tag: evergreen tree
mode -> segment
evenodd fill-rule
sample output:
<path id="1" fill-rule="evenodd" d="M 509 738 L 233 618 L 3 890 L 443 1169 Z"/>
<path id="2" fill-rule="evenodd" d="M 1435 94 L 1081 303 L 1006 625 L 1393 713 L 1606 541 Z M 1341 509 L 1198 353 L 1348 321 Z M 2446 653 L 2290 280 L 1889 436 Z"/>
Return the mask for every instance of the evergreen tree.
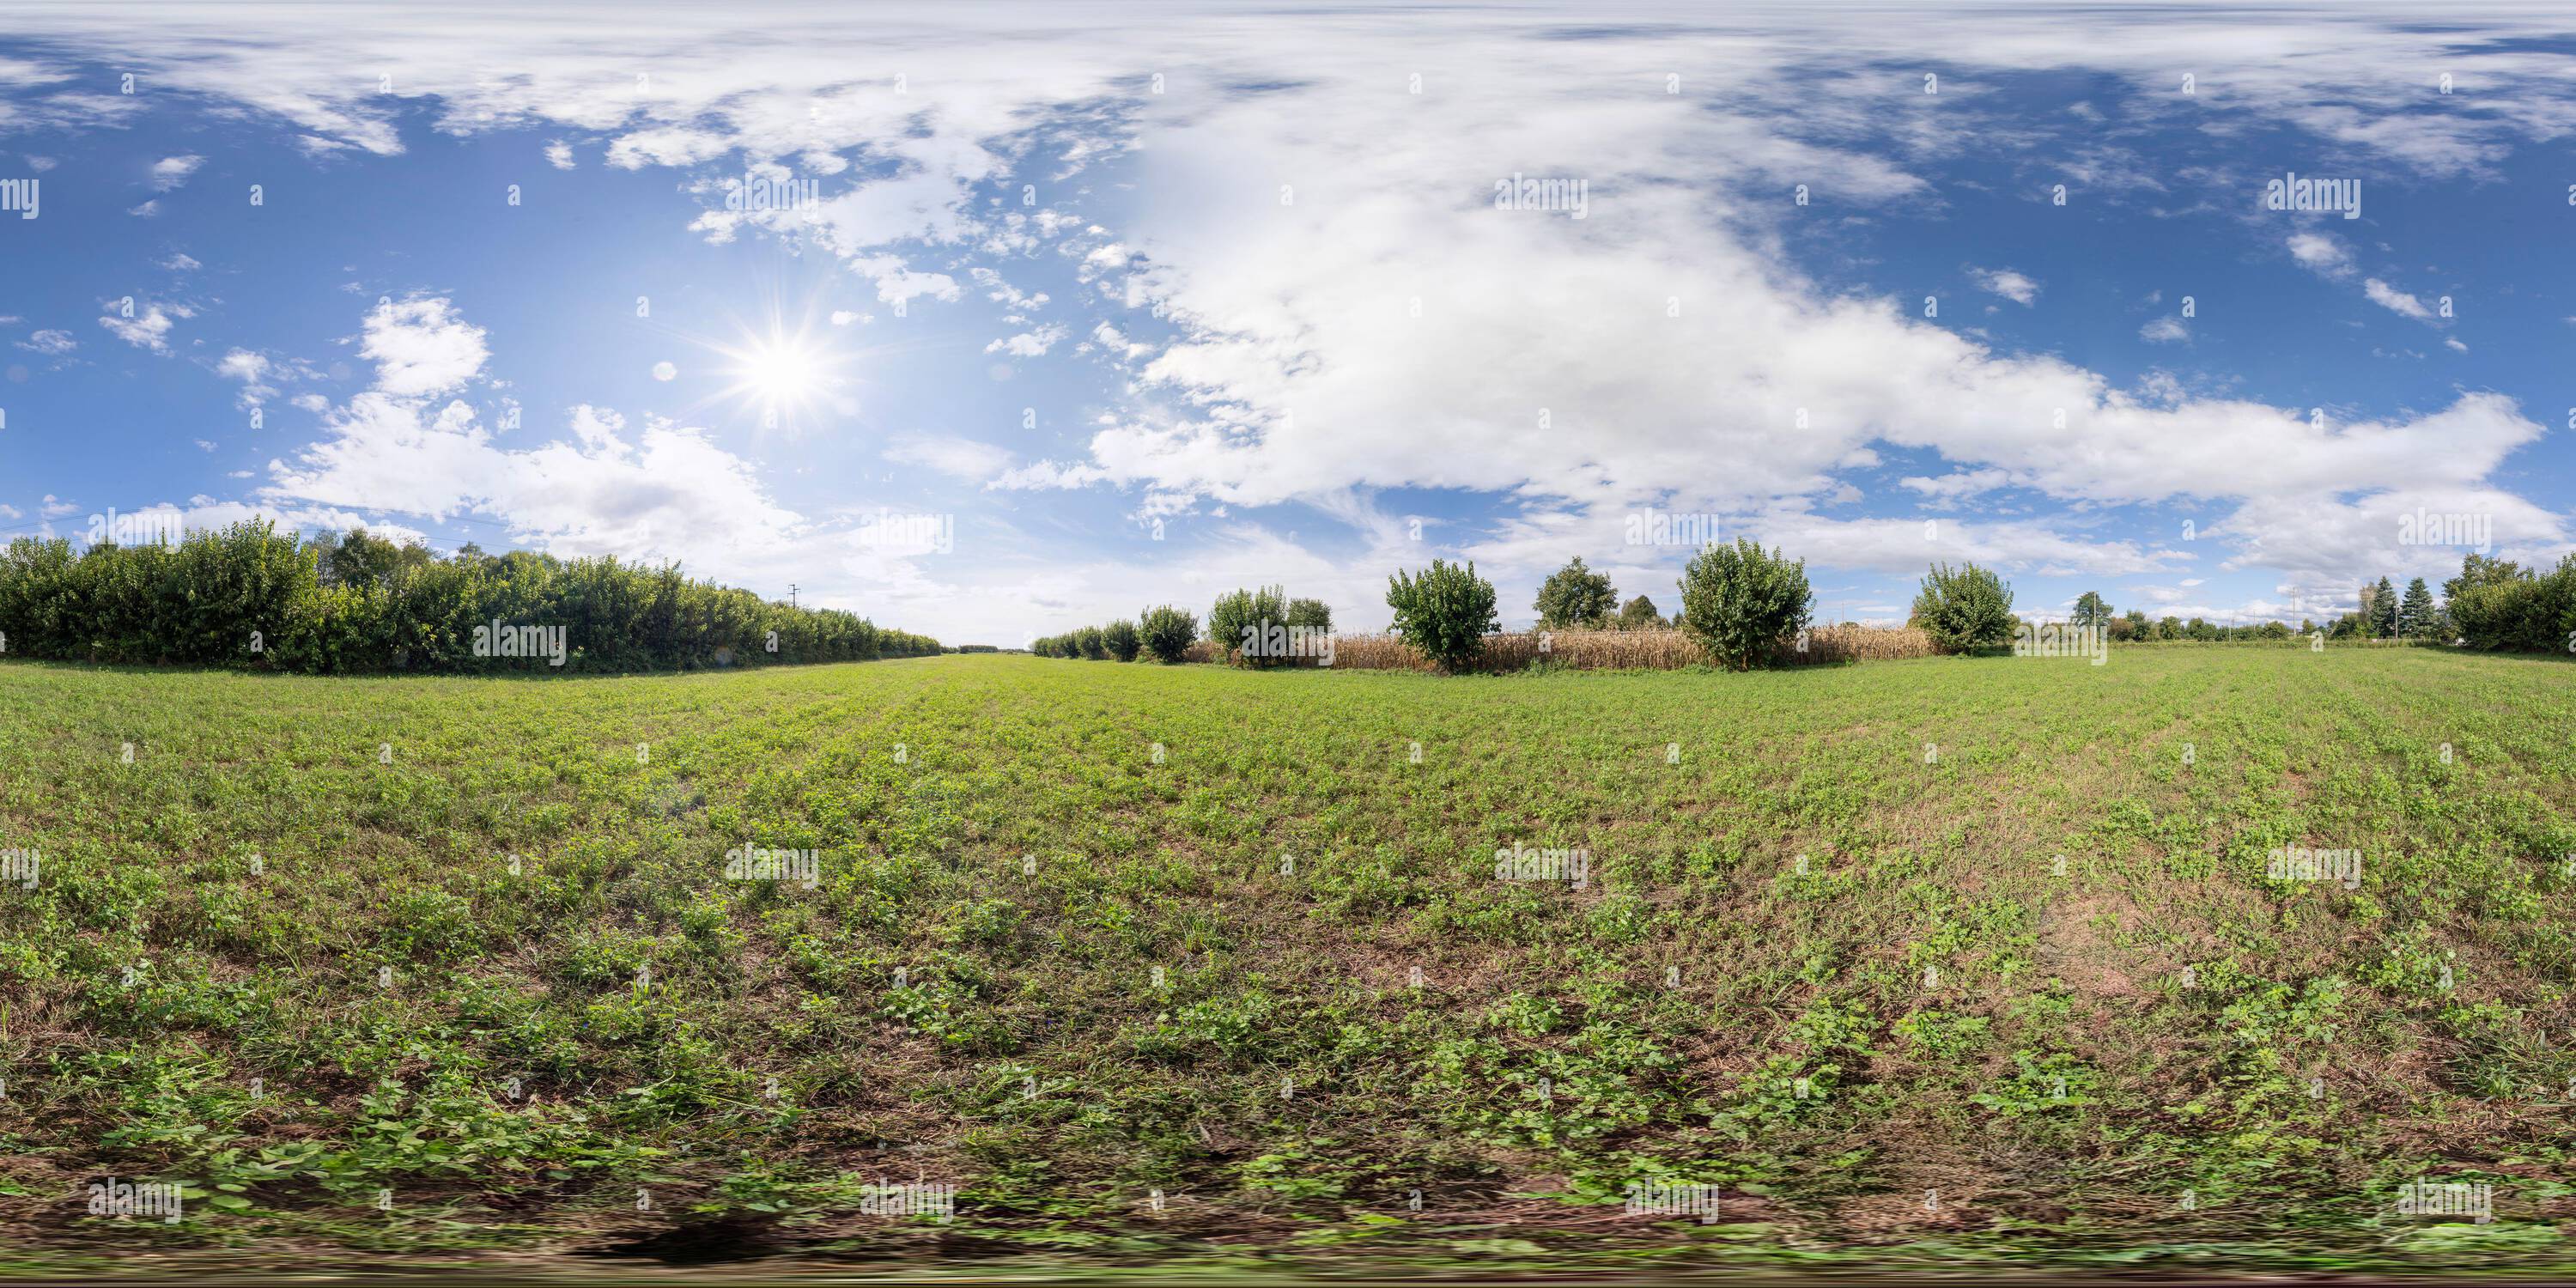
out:
<path id="1" fill-rule="evenodd" d="M 2394 638 L 2398 632 L 2398 598 L 2390 579 L 2383 576 L 2371 591 L 2368 616 L 2372 635 L 2378 638 Z"/>
<path id="2" fill-rule="evenodd" d="M 2398 619 L 2398 633 L 2409 638 L 2431 638 L 2438 632 L 2438 612 L 2425 579 L 2418 577 L 2411 581 L 2399 606 Z"/>

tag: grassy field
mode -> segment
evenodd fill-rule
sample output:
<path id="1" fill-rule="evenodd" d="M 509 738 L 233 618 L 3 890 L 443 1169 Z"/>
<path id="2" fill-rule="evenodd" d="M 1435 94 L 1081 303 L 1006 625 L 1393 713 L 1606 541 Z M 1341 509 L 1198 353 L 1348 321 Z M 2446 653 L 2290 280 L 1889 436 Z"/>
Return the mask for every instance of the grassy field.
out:
<path id="1" fill-rule="evenodd" d="M 375 1266 L 459 1256 L 530 1266 L 540 1257 L 1147 1260 L 1639 1265 L 2036 1261 L 2060 1265 L 2569 1266 L 2576 1146 L 2576 665 L 2428 650 L 2162 649 L 2081 661 L 1933 659 L 1769 673 L 1276 673 L 984 656 L 678 677 L 528 680 L 302 678 L 0 665 L 0 850 L 35 851 L 33 878 L 0 891 L 0 1269 L 121 1264 Z M 90 1216 L 87 1187 L 108 1178 L 185 1184 L 182 1220 Z M 1634 1182 L 1711 1187 L 1717 1221 L 1625 1208 Z M 2401 1213 L 2402 1185 L 2468 1185 L 2494 1219 Z M 813 858 L 813 884 L 725 878 L 744 845 Z M 874 1184 L 956 1186 L 952 1219 L 887 1214 Z M 2290 846 L 2358 884 L 2266 875 Z"/>

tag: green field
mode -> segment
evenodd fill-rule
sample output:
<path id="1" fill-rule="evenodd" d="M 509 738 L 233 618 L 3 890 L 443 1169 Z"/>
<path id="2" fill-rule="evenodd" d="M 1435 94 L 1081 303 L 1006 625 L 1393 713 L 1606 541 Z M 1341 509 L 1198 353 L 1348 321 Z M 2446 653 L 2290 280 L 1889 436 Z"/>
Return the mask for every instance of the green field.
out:
<path id="1" fill-rule="evenodd" d="M 1550 1264 L 2037 1261 L 2084 1265 L 2569 1266 L 2576 1146 L 2576 665 L 2428 650 L 2115 650 L 2108 663 L 1948 658 L 1773 673 L 1278 673 L 983 656 L 641 679 L 327 679 L 0 665 L 0 850 L 36 851 L 35 884 L 0 887 L 0 1267 L 91 1265 L 108 1255 L 313 1267 L 617 1250 L 644 1257 L 1190 1259 Z M 88 1216 L 86 1186 L 105 1177 L 187 1185 L 180 1222 Z M 1717 1222 L 1623 1210 L 1638 1181 L 1715 1187 Z M 725 879 L 727 850 L 814 851 L 815 884 Z M 875 1182 L 956 1186 L 953 1220 L 867 1212 Z M 1583 851 L 1585 881 L 1497 879 L 1495 850 Z M 2266 877 L 2283 847 L 2356 854 L 2359 885 Z M 2495 1219 L 2400 1213 L 2401 1185 L 2472 1185 Z"/>

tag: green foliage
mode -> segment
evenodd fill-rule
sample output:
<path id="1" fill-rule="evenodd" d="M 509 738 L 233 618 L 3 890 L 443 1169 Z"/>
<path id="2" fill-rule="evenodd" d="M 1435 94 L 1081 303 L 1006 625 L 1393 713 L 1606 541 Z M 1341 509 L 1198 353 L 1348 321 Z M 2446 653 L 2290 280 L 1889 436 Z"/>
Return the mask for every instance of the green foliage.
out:
<path id="1" fill-rule="evenodd" d="M 1647 596 L 1641 594 L 1631 599 L 1621 608 L 1616 624 L 1619 629 L 1628 630 L 1654 629 L 1664 627 L 1667 623 Z"/>
<path id="2" fill-rule="evenodd" d="M 99 662 L 217 665 L 318 673 L 527 670 L 624 671 L 843 661 L 936 654 L 940 644 L 836 610 L 805 610 L 684 578 L 676 567 L 645 569 L 605 558 L 566 561 L 525 551 L 498 557 L 465 551 L 449 559 L 359 532 L 304 542 L 261 522 L 186 533 L 176 544 L 94 545 L 75 558 L 68 542 L 19 539 L 0 554 L 0 630 L 12 655 Z M 564 662 L 507 651 L 492 626 L 533 627 L 562 630 Z"/>
<path id="3" fill-rule="evenodd" d="M 2576 554 L 2569 554 L 2547 575 L 2536 575 L 2509 562 L 2472 555 L 2465 560 L 2462 576 L 2447 583 L 2447 614 L 2454 628 L 2476 649 L 2576 653 Z"/>
<path id="4" fill-rule="evenodd" d="M 1954 570 L 1944 563 L 1928 570 L 1912 608 L 1909 625 L 1925 630 L 1945 652 L 1966 652 L 2009 644 L 2016 628 L 2011 587 L 1993 572 L 1969 562 Z"/>
<path id="5" fill-rule="evenodd" d="M 1615 588 L 1607 575 L 1589 570 L 1579 555 L 1544 581 L 1534 603 L 1541 629 L 1606 628 L 1617 603 Z"/>
<path id="6" fill-rule="evenodd" d="M 1143 647 L 1162 663 L 1171 664 L 1183 661 L 1190 646 L 1197 640 L 1198 626 L 1195 616 L 1183 610 L 1168 605 L 1147 609 L 1140 617 L 1139 629 Z"/>
<path id="7" fill-rule="evenodd" d="M 1120 662 L 1133 662 L 1142 648 L 1141 637 L 1134 622 L 1121 619 L 1109 624 L 1102 632 L 1104 643 L 1111 655 Z"/>
<path id="8" fill-rule="evenodd" d="M 2368 607 L 2367 622 L 2371 636 L 2375 638 L 2394 638 L 2398 636 L 2400 623 L 2398 597 L 2389 578 L 2383 576 L 2373 589 Z"/>
<path id="9" fill-rule="evenodd" d="M 2085 591 L 2077 600 L 2072 608 L 2071 621 L 2075 626 L 2087 628 L 2106 628 L 2112 617 L 2112 607 L 2097 592 Z"/>
<path id="10" fill-rule="evenodd" d="M 2397 632 L 2407 638 L 2434 638 L 2440 633 L 2440 616 L 2424 578 L 2416 577 L 2410 582 L 2398 607 Z"/>
<path id="11" fill-rule="evenodd" d="M 1417 576 L 1400 571 L 1391 577 L 1387 603 L 1393 611 L 1393 632 L 1446 671 L 1455 672 L 1471 664 L 1483 654 L 1484 636 L 1499 629 L 1493 584 L 1476 576 L 1473 564 L 1455 565 L 1435 559 L 1430 568 Z"/>
<path id="12" fill-rule="evenodd" d="M 1734 670 L 1746 670 L 1769 659 L 1782 642 L 1807 626 L 1814 598 L 1801 561 L 1788 561 L 1779 550 L 1766 551 L 1756 542 L 1739 537 L 1731 544 L 1710 544 L 1685 566 L 1680 582 L 1682 606 L 1678 616 L 1681 627 L 1711 655 Z"/>
<path id="13" fill-rule="evenodd" d="M 1208 616 L 1208 636 L 1227 657 L 1254 666 L 1274 666 L 1288 660 L 1283 652 L 1266 646 L 1274 627 L 1287 625 L 1289 603 L 1283 587 L 1274 585 L 1248 590 L 1240 589 L 1217 599 Z"/>
<path id="14" fill-rule="evenodd" d="M 1321 634 L 1329 634 L 1333 631 L 1330 607 L 1322 601 L 1310 598 L 1299 598 L 1289 602 L 1286 612 L 1286 625 Z"/>

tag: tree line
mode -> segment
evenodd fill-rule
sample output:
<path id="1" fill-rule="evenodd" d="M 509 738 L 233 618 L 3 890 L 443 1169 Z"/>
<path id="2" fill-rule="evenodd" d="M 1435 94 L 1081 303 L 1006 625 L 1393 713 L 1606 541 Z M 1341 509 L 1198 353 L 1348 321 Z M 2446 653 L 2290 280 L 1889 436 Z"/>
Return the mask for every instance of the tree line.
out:
<path id="1" fill-rule="evenodd" d="M 2473 648 L 2576 651 L 2576 553 L 2545 575 L 2472 553 L 2437 604 L 2424 578 L 2415 578 L 2401 596 L 2386 576 L 2364 591 L 2363 606 L 2324 625 L 2304 619 L 2296 632 L 2279 620 L 2240 626 L 2114 609 L 2097 591 L 2079 596 L 2070 620 L 2115 642 L 2282 640 L 2323 633 L 2326 638 L 2464 639 Z M 1782 645 L 1810 627 L 1814 598 L 1802 561 L 1741 538 L 1705 547 L 1682 569 L 1678 610 L 1668 619 L 1642 594 L 1621 605 L 1610 578 L 1575 558 L 1544 581 L 1534 604 L 1541 629 L 1679 629 L 1719 662 L 1739 670 L 1770 663 Z M 1469 669 L 1499 626 L 1494 585 L 1465 565 L 1435 559 L 1427 570 L 1393 573 L 1387 596 L 1394 634 L 1448 671 Z M 1947 653 L 1972 653 L 2011 645 L 2020 627 L 2011 586 L 1990 568 L 1933 564 L 1921 581 L 1907 621 Z M 1208 636 L 1223 660 L 1270 666 L 1287 660 L 1265 645 L 1287 627 L 1330 632 L 1330 610 L 1318 600 L 1290 598 L 1272 586 L 1223 595 L 1208 614 Z M 1166 605 L 1123 621 L 1037 640 L 1031 650 L 1044 656 L 1129 661 L 1147 653 L 1165 663 L 1180 662 L 1198 637 L 1198 618 Z"/>
<path id="2" fill-rule="evenodd" d="M 395 671 L 547 670 L 626 671 L 867 660 L 939 653 L 940 643 L 838 610 L 804 609 L 685 577 L 676 565 L 650 568 L 607 557 L 566 560 L 527 551 L 490 556 L 471 543 L 443 558 L 417 542 L 398 543 L 360 530 L 308 539 L 258 520 L 147 544 L 95 543 L 76 555 L 68 541 L 20 538 L 0 553 L 0 649 L 10 655 L 97 662 L 220 665 L 332 674 Z M 561 647 L 534 655 L 519 643 L 532 629 Z"/>

